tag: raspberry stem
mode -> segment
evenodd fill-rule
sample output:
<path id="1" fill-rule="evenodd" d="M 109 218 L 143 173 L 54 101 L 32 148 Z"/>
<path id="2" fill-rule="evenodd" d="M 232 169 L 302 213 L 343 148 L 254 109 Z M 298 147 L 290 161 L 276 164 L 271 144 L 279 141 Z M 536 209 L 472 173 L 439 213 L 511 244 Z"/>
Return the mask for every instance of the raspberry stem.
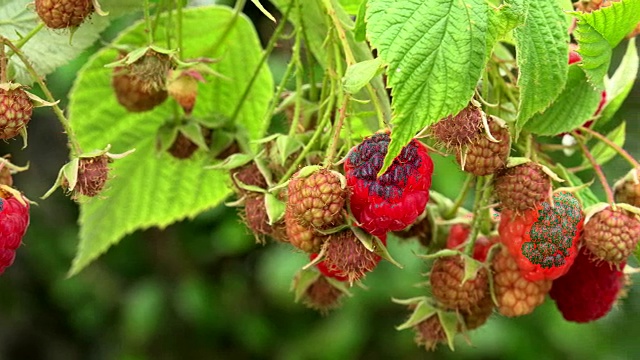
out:
<path id="1" fill-rule="evenodd" d="M 608 202 L 615 211 L 615 204 L 613 192 L 609 185 L 600 165 L 598 164 L 593 156 L 585 145 L 583 140 L 577 136 L 576 139 L 585 155 L 591 164 L 599 179 L 603 187 L 607 197 Z"/>
<path id="2" fill-rule="evenodd" d="M 454 217 L 457 213 L 458 209 L 459 209 L 466 198 L 472 182 L 475 177 L 473 174 L 468 174 L 462 187 L 462 190 L 456 199 L 452 207 L 443 217 L 446 219 L 450 219 Z"/>
<path id="3" fill-rule="evenodd" d="M 7 82 L 6 71 L 6 65 L 7 65 L 6 61 L 5 46 L 3 41 L 1 44 L 0 42 L 0 83 L 5 83 Z"/>
<path id="4" fill-rule="evenodd" d="M 486 217 L 481 216 L 481 211 L 490 211 L 490 209 L 484 207 L 485 206 L 490 197 L 492 188 L 491 183 L 494 175 L 490 175 L 485 177 L 478 177 L 476 184 L 474 205 L 473 214 L 473 220 L 467 244 L 465 248 L 465 253 L 471 257 L 473 254 L 475 243 L 479 233 L 482 223 Z"/>
<path id="5" fill-rule="evenodd" d="M 287 10 L 283 15 L 270 40 L 252 76 L 243 93 L 241 98 L 236 107 L 231 117 L 231 122 L 235 122 L 242 108 L 250 93 L 262 67 L 272 52 L 277 41 L 278 41 L 287 22 L 288 17 L 293 7 L 293 2 L 291 2 Z M 266 116 L 270 116 L 276 106 L 272 105 L 269 110 Z M 276 102 L 280 95 L 277 93 L 274 99 L 274 105 Z M 285 73 L 285 77 L 283 77 L 283 83 L 290 75 Z M 280 94 L 284 86 L 282 83 L 279 89 Z M 299 115 L 294 117 L 294 122 L 296 122 Z M 298 104 L 296 104 L 296 111 L 298 111 Z M 238 2 L 245 2 L 242 0 Z M 293 64 L 296 61 L 292 61 Z M 300 91 L 298 87 L 298 91 Z"/>
<path id="6" fill-rule="evenodd" d="M 24 54 L 8 39 L 0 36 L 0 44 L 3 44 L 7 46 L 21 59 L 30 75 L 38 84 L 49 102 L 53 103 L 52 107 L 62 126 L 67 135 L 71 152 L 71 156 L 74 157 L 82 153 L 81 148 L 70 125 L 68 120 L 50 91 L 42 79 L 35 70 Z"/>
<path id="7" fill-rule="evenodd" d="M 330 167 L 336 154 L 337 145 L 339 140 L 341 130 L 343 126 L 346 115 L 346 110 L 349 100 L 349 96 L 344 96 L 342 100 L 343 104 L 340 108 L 338 122 L 334 126 L 334 132 L 328 151 L 327 156 L 325 160 L 325 166 Z"/>
<path id="8" fill-rule="evenodd" d="M 588 127 L 582 126 L 579 131 L 584 131 L 595 137 L 610 147 L 628 161 L 630 165 L 634 168 L 640 168 L 640 163 L 633 158 L 628 152 L 618 145 L 606 137 L 599 133 L 593 130 Z"/>
<path id="9" fill-rule="evenodd" d="M 303 68 L 300 57 L 302 37 L 300 33 L 300 28 L 295 33 L 295 42 L 293 47 L 292 62 L 295 64 L 296 94 L 293 119 L 292 120 L 289 131 L 289 136 L 294 136 L 297 131 L 301 113 L 303 92 L 302 88 L 303 86 Z M 301 8 L 298 0 L 291 2 L 288 12 L 292 8 L 294 3 L 299 7 L 297 13 L 299 22 L 302 21 L 301 14 Z"/>

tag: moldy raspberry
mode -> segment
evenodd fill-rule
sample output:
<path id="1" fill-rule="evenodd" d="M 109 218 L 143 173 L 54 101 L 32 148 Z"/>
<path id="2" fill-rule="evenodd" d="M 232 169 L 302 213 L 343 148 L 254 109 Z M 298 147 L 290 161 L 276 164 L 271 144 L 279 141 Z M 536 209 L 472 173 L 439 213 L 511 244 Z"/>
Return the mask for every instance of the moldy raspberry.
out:
<path id="1" fill-rule="evenodd" d="M 496 196 L 505 208 L 519 212 L 532 209 L 544 201 L 548 199 L 551 188 L 551 179 L 543 170 L 540 166 L 532 162 L 527 163 L 506 169 L 497 176 L 494 187 Z"/>
<path id="2" fill-rule="evenodd" d="M 4 272 L 6 268 L 12 265 L 15 258 L 15 252 L 20 245 L 23 237 L 27 230 L 29 223 L 29 201 L 17 191 L 3 184 L 0 188 L 0 275 Z"/>
<path id="3" fill-rule="evenodd" d="M 6 140 L 17 136 L 27 125 L 31 118 L 33 110 L 33 103 L 26 92 L 21 87 L 11 83 L 0 84 L 0 139 Z"/>
<path id="4" fill-rule="evenodd" d="M 288 196 L 287 207 L 289 207 L 292 214 L 298 221 L 301 225 L 318 229 L 326 229 L 334 227 L 343 221 L 343 209 L 346 201 L 347 191 L 340 179 L 340 175 L 332 171 L 325 169 L 321 169 L 308 176 L 300 176 L 300 172 L 296 173 L 291 179 L 288 186 Z"/>
<path id="5" fill-rule="evenodd" d="M 47 27 L 54 29 L 60 29 L 79 26 L 94 10 L 92 0 L 35 0 L 35 8 L 38 15 Z"/>
<path id="6" fill-rule="evenodd" d="M 608 262 L 614 265 L 618 265 L 626 261 L 630 254 L 635 250 L 640 238 L 640 222 L 635 214 L 620 208 L 613 209 L 610 207 L 594 214 L 585 225 L 583 239 L 586 246 L 593 255 L 600 260 Z"/>
<path id="7" fill-rule="evenodd" d="M 624 275 L 622 271 L 615 268 L 604 262 L 597 261 L 587 248 L 583 248 L 568 273 L 558 279 L 554 280 L 550 295 L 555 301 L 558 308 L 566 320 L 581 323 L 597 320 L 609 312 L 619 295 L 624 283 Z"/>
<path id="8" fill-rule="evenodd" d="M 523 275 L 527 280 L 534 281 L 545 279 L 555 279 L 567 272 L 577 255 L 578 241 L 581 234 L 584 221 L 579 203 L 575 197 L 569 193 L 558 193 L 554 195 L 554 208 L 547 202 L 540 204 L 534 209 L 517 214 L 513 211 L 506 209 L 502 211 L 499 231 L 501 240 L 515 259 Z"/>
<path id="9" fill-rule="evenodd" d="M 478 176 L 486 176 L 494 173 L 505 166 L 510 152 L 510 137 L 508 128 L 504 125 L 500 124 L 498 120 L 491 117 L 488 122 L 490 132 L 497 142 L 492 141 L 486 134 L 479 135 L 470 142 L 467 146 L 462 148 L 456 152 L 456 160 L 462 166 L 464 162 L 463 170 Z"/>
<path id="10" fill-rule="evenodd" d="M 366 139 L 351 150 L 344 165 L 347 183 L 351 192 L 349 197 L 351 211 L 361 227 L 370 233 L 379 236 L 391 231 L 399 231 L 414 223 L 417 218 L 424 212 L 429 198 L 429 191 L 433 169 L 433 163 L 427 152 L 426 147 L 417 140 L 413 139 L 401 152 L 384 174 L 378 178 L 377 173 L 382 167 L 390 140 L 389 133 L 378 133 Z"/>

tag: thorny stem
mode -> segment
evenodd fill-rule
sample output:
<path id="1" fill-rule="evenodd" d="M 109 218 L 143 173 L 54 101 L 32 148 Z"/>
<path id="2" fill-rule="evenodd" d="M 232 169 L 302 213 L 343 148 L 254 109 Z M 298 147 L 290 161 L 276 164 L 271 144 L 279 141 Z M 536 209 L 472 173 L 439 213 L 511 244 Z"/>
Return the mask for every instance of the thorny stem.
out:
<path id="1" fill-rule="evenodd" d="M 235 121 L 241 110 L 244 103 L 247 99 L 252 88 L 263 66 L 273 50 L 277 41 L 285 27 L 288 17 L 292 8 L 293 1 L 289 6 L 286 12 L 282 17 L 271 38 L 254 72 L 252 77 L 246 87 L 239 102 L 238 103 L 231 117 L 231 122 L 235 122 Z M 271 112 L 266 115 L 271 116 Z M 277 98 L 273 99 L 277 102 Z M 283 80 L 287 78 L 287 75 Z"/>
<path id="2" fill-rule="evenodd" d="M 582 139 L 576 138 L 583 152 L 591 164 L 599 179 L 605 191 L 607 198 L 608 202 L 612 207 L 615 211 L 615 202 L 613 192 L 609 185 L 600 165 L 596 161 L 593 156 L 585 145 Z"/>
<path id="3" fill-rule="evenodd" d="M 579 129 L 582 131 L 584 131 L 595 137 L 610 147 L 627 160 L 632 167 L 636 168 L 640 168 L 640 163 L 635 159 L 625 150 L 621 147 L 606 137 L 599 133 L 587 127 L 584 126 Z"/>
<path id="4" fill-rule="evenodd" d="M 332 4 L 330 0 L 323 0 L 327 12 L 330 17 L 337 32 L 341 43 L 344 50 L 346 59 L 347 65 L 355 64 L 356 62 L 355 58 L 353 54 L 347 39 L 346 33 L 340 21 L 337 16 Z"/>
<path id="5" fill-rule="evenodd" d="M 289 136 L 294 136 L 297 130 L 302 110 L 303 91 L 302 90 L 304 79 L 303 67 L 301 62 L 301 58 L 302 34 L 300 33 L 300 29 L 297 29 L 295 35 L 295 42 L 293 47 L 292 62 L 294 62 L 296 67 L 295 77 L 296 81 L 296 87 L 294 111 L 292 122 L 289 131 Z M 289 4 L 288 12 L 292 9 L 294 2 L 298 8 L 297 11 L 298 22 L 300 22 L 302 17 L 301 14 L 300 0 L 295 0 Z"/>
<path id="6" fill-rule="evenodd" d="M 0 37 L 0 43 L 6 44 L 21 60 L 24 63 L 27 70 L 31 76 L 39 85 L 49 102 L 53 103 L 53 109 L 68 137 L 71 151 L 71 156 L 74 157 L 82 153 L 81 148 L 75 136 L 67 118 L 65 116 L 62 110 L 61 110 L 52 94 L 42 79 L 35 70 L 24 54 L 7 39 L 3 37 Z"/>
<path id="7" fill-rule="evenodd" d="M 279 102 L 279 100 L 285 88 L 287 81 L 288 81 L 295 66 L 294 62 L 290 62 L 286 69 L 280 82 L 276 89 L 276 92 L 265 115 L 265 118 L 270 118 L 272 115 Z"/>
<path id="8" fill-rule="evenodd" d="M 461 192 L 456 199 L 452 207 L 443 217 L 446 219 L 450 219 L 454 217 L 464 201 L 466 197 L 471 186 L 471 184 L 475 176 L 471 174 L 468 174 L 462 187 L 462 191 Z"/>
<path id="9" fill-rule="evenodd" d="M 150 16 L 150 5 L 149 0 L 144 0 L 144 15 L 146 27 L 145 25 L 145 31 L 147 34 L 147 40 L 149 45 L 153 44 L 153 35 Z"/>
<path id="10" fill-rule="evenodd" d="M 346 116 L 346 112 L 347 106 L 349 102 L 349 96 L 344 96 L 342 100 L 342 106 L 340 107 L 338 121 L 334 126 L 334 132 L 333 137 L 329 146 L 327 156 L 325 160 L 325 166 L 330 167 L 336 154 L 336 150 L 340 135 Z"/>
<path id="11" fill-rule="evenodd" d="M 19 49 L 23 46 L 42 29 L 44 28 L 44 23 L 40 22 L 39 24 L 23 37 L 17 41 L 14 45 Z"/>
<path id="12" fill-rule="evenodd" d="M 471 229 L 465 250 L 465 254 L 471 255 L 473 254 L 473 250 L 477 236 L 479 232 L 479 224 L 481 220 L 480 213 L 482 209 L 482 198 L 484 193 L 483 188 L 485 184 L 485 177 L 478 177 L 476 183 L 474 201 L 473 215 L 473 219 Z"/>

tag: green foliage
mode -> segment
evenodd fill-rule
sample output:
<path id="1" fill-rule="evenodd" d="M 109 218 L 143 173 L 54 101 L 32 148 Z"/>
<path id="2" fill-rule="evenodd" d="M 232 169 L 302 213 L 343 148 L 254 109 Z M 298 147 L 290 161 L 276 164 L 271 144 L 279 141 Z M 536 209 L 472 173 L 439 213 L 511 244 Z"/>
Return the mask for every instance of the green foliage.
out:
<path id="1" fill-rule="evenodd" d="M 180 122 L 175 104 L 170 101 L 148 113 L 129 113 L 118 104 L 110 84 L 112 70 L 103 66 L 115 59 L 117 52 L 110 47 L 97 52 L 80 72 L 70 96 L 69 114 L 72 126 L 82 147 L 86 149 L 101 148 L 110 143 L 116 152 L 135 148 L 137 152 L 112 164 L 112 176 L 103 195 L 107 199 L 93 198 L 81 204 L 79 249 L 70 273 L 75 274 L 128 233 L 153 226 L 164 227 L 176 221 L 194 216 L 224 200 L 230 191 L 227 186 L 228 174 L 224 171 L 203 169 L 212 159 L 204 152 L 197 152 L 191 160 L 176 160 L 166 153 L 157 153 L 155 146 L 156 133 L 167 122 Z M 217 117 L 230 118 L 241 100 L 242 95 L 258 65 L 261 54 L 259 41 L 251 23 L 244 17 L 234 18 L 230 9 L 222 7 L 203 7 L 185 10 L 182 27 L 192 35 L 183 40 L 185 58 L 207 57 L 220 59 L 211 67 L 225 77 L 209 77 L 206 87 L 202 86 L 193 115 L 197 118 Z M 262 66 L 250 92 L 239 112 L 235 124 L 227 124 L 249 139 L 256 139 L 262 136 L 268 124 L 262 121 L 272 94 L 273 84 L 268 68 Z M 146 38 L 144 23 L 137 23 L 121 34 L 114 44 L 144 44 Z M 231 31 L 222 39 L 223 30 L 231 24 Z M 163 29 L 160 25 L 157 41 L 162 42 Z"/>
<path id="2" fill-rule="evenodd" d="M 519 68 L 518 86 L 520 90 L 520 94 L 516 132 L 523 128 L 534 115 L 548 108 L 559 95 L 567 81 L 567 71 L 568 35 L 565 26 L 565 16 L 558 4 L 550 1 L 533 1 L 529 4 L 525 25 L 515 28 L 514 33 L 516 44 L 516 56 Z"/>
<path id="3" fill-rule="evenodd" d="M 591 83 L 599 89 L 604 89 L 604 78 L 607 73 L 611 58 L 611 49 L 618 45 L 626 35 L 630 33 L 640 21 L 640 0 L 620 0 L 590 13 L 574 13 L 577 19 L 576 37 L 579 45 L 578 51 L 583 59 L 581 66 L 584 68 Z"/>
<path id="4" fill-rule="evenodd" d="M 449 115 L 456 114 L 469 103 L 485 64 L 484 49 L 488 47 L 489 37 L 488 33 L 490 12 L 487 4 L 484 0 L 450 1 L 431 3 L 415 0 L 400 2 L 381 0 L 369 0 L 366 19 L 368 37 L 374 47 L 378 49 L 379 55 L 387 64 L 388 86 L 392 88 L 394 116 L 392 138 L 381 174 L 385 171 L 404 146 L 422 129 Z"/>
<path id="5" fill-rule="evenodd" d="M 638 73 L 639 61 L 635 38 L 628 41 L 627 49 L 621 63 L 611 78 L 605 78 L 605 85 L 607 97 L 607 102 L 596 124 L 596 129 L 605 125 L 612 119 L 614 115 L 620 108 L 632 89 Z"/>
<path id="6" fill-rule="evenodd" d="M 569 66 L 569 77 L 565 87 L 552 105 L 542 113 L 536 115 L 525 125 L 525 129 L 535 134 L 542 135 L 556 135 L 564 132 L 568 132 L 583 124 L 592 117 L 598 106 L 601 96 L 600 91 L 596 90 L 588 83 L 584 71 L 576 65 Z"/>
<path id="7" fill-rule="evenodd" d="M 601 165 L 611 160 L 615 156 L 617 155 L 617 152 L 604 142 L 600 141 L 596 143 L 591 152 L 596 162 Z M 618 146 L 623 147 L 625 142 L 626 132 L 626 123 L 622 122 L 620 125 L 606 135 L 606 137 Z M 581 166 L 589 166 L 590 164 L 588 160 L 584 159 Z"/>

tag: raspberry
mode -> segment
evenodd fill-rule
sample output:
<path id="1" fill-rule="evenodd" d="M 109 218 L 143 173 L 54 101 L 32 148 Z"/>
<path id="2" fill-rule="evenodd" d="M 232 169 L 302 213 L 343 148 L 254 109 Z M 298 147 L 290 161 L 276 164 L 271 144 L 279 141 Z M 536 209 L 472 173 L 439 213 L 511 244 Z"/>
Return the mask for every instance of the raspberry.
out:
<path id="1" fill-rule="evenodd" d="M 311 309 L 317 310 L 324 314 L 329 313 L 327 312 L 340 306 L 340 301 L 345 292 L 333 286 L 324 276 L 318 276 L 318 278 L 305 289 L 302 299 L 304 304 Z M 293 281 L 297 282 L 298 278 Z"/>
<path id="2" fill-rule="evenodd" d="M 106 155 L 99 156 L 88 158 L 80 158 L 78 168 L 77 182 L 74 188 L 72 189 L 75 193 L 90 197 L 94 197 L 100 193 L 104 187 L 108 179 L 108 175 L 110 158 Z M 68 189 L 68 183 L 65 177 L 63 183 L 63 187 Z"/>
<path id="3" fill-rule="evenodd" d="M 434 314 L 425 320 L 417 324 L 414 328 L 415 334 L 416 334 L 415 339 L 416 344 L 420 346 L 424 346 L 427 351 L 432 351 L 436 348 L 438 344 L 447 344 L 447 336 L 437 314 Z"/>
<path id="4" fill-rule="evenodd" d="M 389 133 L 378 133 L 366 139 L 350 151 L 344 166 L 347 183 L 351 192 L 349 197 L 351 211 L 362 228 L 374 235 L 380 236 L 388 232 L 402 230 L 413 223 L 424 211 L 429 198 L 429 191 L 433 169 L 433 163 L 424 145 L 415 139 L 402 149 L 401 153 L 394 161 L 386 172 L 377 179 L 377 173 L 382 167 L 390 140 Z"/>
<path id="5" fill-rule="evenodd" d="M 263 235 L 268 235 L 272 233 L 272 228 L 269 224 L 269 220 L 265 205 L 264 195 L 259 193 L 250 193 L 245 197 L 244 218 L 248 228 L 259 238 Z"/>
<path id="6" fill-rule="evenodd" d="M 463 258 L 459 256 L 437 258 L 434 263 L 430 275 L 430 282 L 434 298 L 438 300 L 442 306 L 448 309 L 463 310 L 469 310 L 478 304 L 487 293 L 488 287 L 487 273 L 486 269 L 482 268 L 478 271 L 475 278 L 469 279 L 462 283 L 465 271 L 465 266 Z"/>
<path id="7" fill-rule="evenodd" d="M 629 174 L 620 180 L 616 183 L 614 189 L 615 201 L 621 203 L 626 203 L 640 208 L 640 180 L 636 184 L 635 178 L 640 176 L 637 169 L 633 169 Z"/>
<path id="8" fill-rule="evenodd" d="M 285 220 L 287 239 L 292 245 L 308 253 L 316 253 L 320 251 L 322 245 L 328 238 L 328 236 L 322 235 L 316 232 L 312 229 L 301 225 L 291 211 L 287 209 L 285 212 Z"/>
<path id="9" fill-rule="evenodd" d="M 94 10 L 94 8 L 91 0 L 35 0 L 35 9 L 38 15 L 47 27 L 54 29 L 60 29 L 79 26 Z"/>
<path id="10" fill-rule="evenodd" d="M 522 316 L 531 313 L 538 306 L 544 302 L 545 295 L 549 292 L 552 284 L 551 280 L 530 281 L 523 277 L 515 260 L 509 253 L 507 249 L 503 248 L 493 259 L 492 265 L 493 273 L 494 289 L 498 305 L 498 311 L 503 315 L 510 317 Z"/>
<path id="11" fill-rule="evenodd" d="M 553 285 L 549 295 L 554 299 L 558 308 L 566 320 L 581 323 L 597 320 L 607 314 L 611 309 L 622 289 L 624 281 L 623 272 L 605 263 L 591 260 L 595 256 L 586 248 L 582 248 L 574 264 L 567 274 L 553 281 Z"/>
<path id="12" fill-rule="evenodd" d="M 331 236 L 324 246 L 325 256 L 324 262 L 329 273 L 339 277 L 346 277 L 350 283 L 359 280 L 365 276 L 365 274 L 373 270 L 381 260 L 381 257 L 375 253 L 368 250 L 350 229 Z M 381 238 L 383 244 L 386 244 L 386 236 Z"/>
<path id="13" fill-rule="evenodd" d="M 619 208 L 614 209 L 608 208 L 597 213 L 585 224 L 583 240 L 587 248 L 599 259 L 610 263 L 614 265 L 618 265 L 626 261 L 630 254 L 635 250 L 640 238 L 640 222 L 635 214 Z"/>
<path id="14" fill-rule="evenodd" d="M 474 105 L 469 105 L 454 116 L 449 116 L 434 124 L 429 128 L 430 132 L 437 142 L 451 150 L 456 150 L 470 143 L 480 135 L 482 123 L 482 112 L 480 108 Z"/>
<path id="15" fill-rule="evenodd" d="M 10 170 L 7 166 L 3 166 L 0 170 L 0 185 L 4 185 L 11 186 L 13 185 L 13 180 L 12 175 Z"/>
<path id="16" fill-rule="evenodd" d="M 473 306 L 468 310 L 462 310 L 461 314 L 463 318 L 466 330 L 473 330 L 483 325 L 489 319 L 493 312 L 494 305 L 490 294 L 487 290 L 487 292 L 477 304 Z"/>
<path id="17" fill-rule="evenodd" d="M 540 166 L 532 162 L 528 162 L 502 171 L 497 177 L 495 183 L 495 192 L 498 199 L 505 208 L 519 212 L 529 210 L 534 208 L 540 203 L 548 199 L 551 188 L 551 178 L 544 172 Z"/>
<path id="18" fill-rule="evenodd" d="M 33 104 L 27 93 L 20 87 L 15 87 L 15 84 L 6 84 L 0 84 L 0 139 L 6 140 L 17 136 L 26 126 L 31 119 L 33 108 Z"/>
<path id="19" fill-rule="evenodd" d="M 113 72 L 112 85 L 114 88 L 118 102 L 131 112 L 141 112 L 150 110 L 165 101 L 168 96 L 166 88 L 166 77 L 168 72 L 173 66 L 172 62 L 169 56 L 149 49 L 141 58 L 129 65 L 115 67 Z M 120 60 L 125 56 L 119 55 Z"/>
<path id="20" fill-rule="evenodd" d="M 256 164 L 252 162 L 252 163 L 243 166 L 232 170 L 231 173 L 231 178 L 238 192 L 242 194 L 248 192 L 240 186 L 239 187 L 239 182 L 246 185 L 255 186 L 261 188 L 267 188 L 267 182 L 263 175 L 260 171 Z"/>
<path id="21" fill-rule="evenodd" d="M 181 159 L 188 159 L 198 150 L 199 146 L 185 135 L 182 131 L 178 131 L 177 135 L 173 142 L 168 151 L 174 158 Z M 209 129 L 202 127 L 201 130 L 203 137 L 208 146 L 211 142 L 211 132 Z"/>
<path id="22" fill-rule="evenodd" d="M 499 227 L 500 239 L 515 259 L 523 275 L 527 280 L 534 281 L 545 279 L 555 279 L 567 272 L 577 255 L 578 240 L 581 234 L 583 223 L 583 218 L 579 203 L 575 197 L 568 193 L 558 193 L 554 195 L 554 208 L 545 202 L 534 209 L 519 214 L 507 209 L 503 210 Z"/>
<path id="23" fill-rule="evenodd" d="M 289 182 L 288 191 L 289 196 L 287 206 L 292 214 L 298 221 L 301 225 L 321 229 L 327 229 L 335 226 L 342 222 L 343 216 L 343 210 L 346 199 L 347 193 L 346 189 L 342 186 L 340 178 L 336 173 L 325 169 L 313 173 L 305 178 L 299 175 L 300 173 L 295 174 Z"/>
<path id="24" fill-rule="evenodd" d="M 0 186 L 0 275 L 4 272 L 6 268 L 12 265 L 15 257 L 15 253 L 20 244 L 29 224 L 29 202 L 18 192 L 7 186 Z"/>
<path id="25" fill-rule="evenodd" d="M 505 166 L 510 152 L 510 137 L 508 128 L 500 124 L 497 120 L 490 118 L 488 123 L 490 132 L 497 142 L 492 141 L 485 135 L 480 135 L 475 138 L 464 148 L 456 152 L 456 160 L 462 166 L 464 171 L 471 173 L 477 176 L 483 176 L 492 174 Z"/>
<path id="26" fill-rule="evenodd" d="M 321 274 L 327 277 L 335 279 L 342 282 L 348 280 L 348 277 L 344 275 L 341 275 L 342 271 L 335 269 L 329 269 L 325 261 L 321 261 L 314 266 L 319 270 Z M 314 253 L 315 254 L 310 254 L 310 260 L 313 260 L 319 255 Z"/>
<path id="27" fill-rule="evenodd" d="M 446 246 L 447 249 L 458 250 L 463 251 L 469 237 L 470 231 L 470 226 L 466 224 L 453 224 L 450 229 L 447 239 Z M 473 259 L 484 262 L 492 245 L 499 241 L 494 237 L 490 239 L 483 237 L 478 237 L 474 245 Z"/>

